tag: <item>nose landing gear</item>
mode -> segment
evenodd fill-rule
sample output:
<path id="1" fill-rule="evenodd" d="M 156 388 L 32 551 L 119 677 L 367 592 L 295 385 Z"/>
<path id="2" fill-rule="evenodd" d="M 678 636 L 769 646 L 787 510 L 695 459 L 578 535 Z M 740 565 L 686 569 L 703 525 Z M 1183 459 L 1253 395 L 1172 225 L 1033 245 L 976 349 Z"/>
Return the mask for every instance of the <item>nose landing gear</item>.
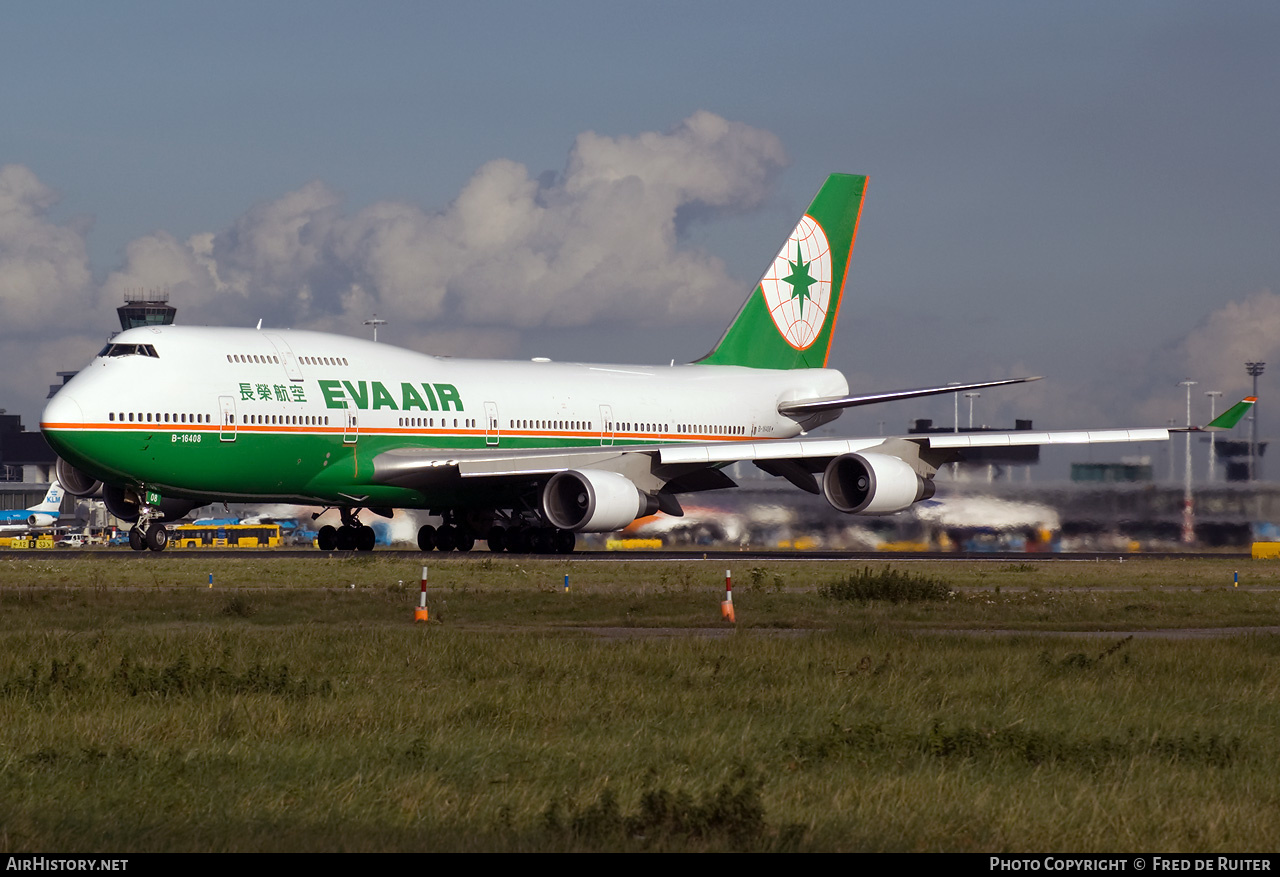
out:
<path id="1" fill-rule="evenodd" d="M 130 548 L 136 551 L 141 551 L 149 549 L 154 552 L 161 552 L 167 547 L 169 539 L 167 528 L 157 520 L 151 520 L 156 516 L 155 511 L 144 506 L 140 511 L 138 522 L 128 532 Z"/>

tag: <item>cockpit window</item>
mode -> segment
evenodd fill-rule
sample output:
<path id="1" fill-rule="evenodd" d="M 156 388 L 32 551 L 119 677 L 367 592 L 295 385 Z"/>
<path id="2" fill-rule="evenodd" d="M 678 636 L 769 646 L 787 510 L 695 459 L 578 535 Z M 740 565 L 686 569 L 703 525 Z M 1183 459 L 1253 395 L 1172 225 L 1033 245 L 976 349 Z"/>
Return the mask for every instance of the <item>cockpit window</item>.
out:
<path id="1" fill-rule="evenodd" d="M 115 357 L 137 355 L 159 358 L 154 346 L 147 344 L 109 343 L 99 352 L 98 357 Z"/>

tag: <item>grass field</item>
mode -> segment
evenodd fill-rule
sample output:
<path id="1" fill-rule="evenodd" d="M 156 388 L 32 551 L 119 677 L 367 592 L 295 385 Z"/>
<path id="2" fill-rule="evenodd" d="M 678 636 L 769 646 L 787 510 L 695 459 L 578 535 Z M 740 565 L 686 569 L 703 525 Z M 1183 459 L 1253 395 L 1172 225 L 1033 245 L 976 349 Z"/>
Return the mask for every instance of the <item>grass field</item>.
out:
<path id="1" fill-rule="evenodd" d="M 896 563 L 898 579 L 942 585 L 942 599 L 831 596 L 832 586 L 867 565 L 750 561 L 734 571 L 736 628 L 719 620 L 724 563 L 436 558 L 431 568 L 431 624 L 413 624 L 421 565 L 381 557 L 293 560 L 120 556 L 107 561 L 10 560 L 0 566 L 0 849 L 5 851 L 388 850 L 654 850 L 1267 851 L 1280 835 L 1280 637 L 1272 635 L 1130 637 L 1132 631 L 1280 626 L 1280 563 L 1206 560 L 1087 563 Z M 1045 631 L 1101 631 L 1090 638 L 1045 635 Z M 886 564 L 872 564 L 865 580 L 881 581 Z"/>

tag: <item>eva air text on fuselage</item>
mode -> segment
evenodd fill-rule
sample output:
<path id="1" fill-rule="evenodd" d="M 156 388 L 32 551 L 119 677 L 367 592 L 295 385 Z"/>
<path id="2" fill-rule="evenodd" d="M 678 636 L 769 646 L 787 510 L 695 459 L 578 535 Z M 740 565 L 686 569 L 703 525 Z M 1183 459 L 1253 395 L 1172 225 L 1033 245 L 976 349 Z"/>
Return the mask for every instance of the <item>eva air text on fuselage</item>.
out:
<path id="1" fill-rule="evenodd" d="M 326 407 L 332 409 L 345 409 L 351 407 L 363 410 L 375 410 L 384 408 L 392 410 L 463 411 L 464 407 L 458 391 L 454 385 L 446 383 L 419 383 L 401 382 L 397 391 L 393 383 L 390 389 L 380 381 L 357 381 L 319 380 L 318 384 L 325 400 Z"/>

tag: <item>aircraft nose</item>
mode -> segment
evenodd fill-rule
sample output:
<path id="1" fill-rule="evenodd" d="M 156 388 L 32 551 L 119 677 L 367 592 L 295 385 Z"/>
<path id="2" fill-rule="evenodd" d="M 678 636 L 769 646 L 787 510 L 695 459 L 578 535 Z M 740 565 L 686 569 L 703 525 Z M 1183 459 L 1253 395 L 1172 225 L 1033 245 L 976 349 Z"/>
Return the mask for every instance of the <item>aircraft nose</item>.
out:
<path id="1" fill-rule="evenodd" d="M 62 427 L 82 426 L 85 422 L 82 408 L 74 396 L 64 389 L 58 392 L 47 404 L 41 416 L 41 430 L 55 429 Z"/>

